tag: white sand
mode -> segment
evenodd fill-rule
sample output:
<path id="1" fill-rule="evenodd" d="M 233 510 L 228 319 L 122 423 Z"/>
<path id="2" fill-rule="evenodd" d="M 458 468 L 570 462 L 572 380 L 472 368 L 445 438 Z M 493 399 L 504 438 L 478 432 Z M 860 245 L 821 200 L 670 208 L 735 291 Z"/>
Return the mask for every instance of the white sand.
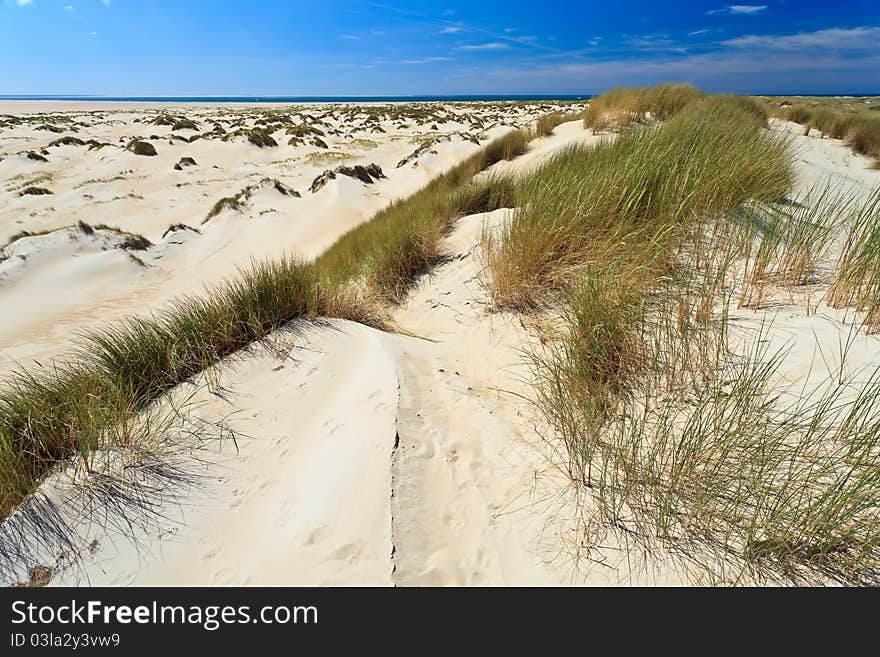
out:
<path id="1" fill-rule="evenodd" d="M 388 335 L 348 322 L 292 326 L 224 364 L 211 386 L 181 385 L 176 398 L 190 398 L 187 427 L 199 426 L 198 439 L 182 433 L 143 468 L 126 502 L 94 485 L 89 494 L 69 482 L 72 470 L 47 480 L 41 493 L 3 526 L 0 546 L 9 551 L 2 574 L 9 581 L 27 579 L 27 568 L 41 563 L 57 570 L 52 584 L 347 584 L 410 585 L 679 584 L 700 581 L 668 555 L 641 556 L 611 537 L 586 552 L 582 546 L 596 539 L 583 524 L 547 429 L 526 400 L 531 386 L 522 353 L 539 339 L 516 315 L 487 312 L 478 244 L 483 226 L 498 227 L 509 210 L 462 218 L 445 244 L 450 259 L 421 281 L 393 317 L 404 334 Z M 778 295 L 769 309 L 737 311 L 733 323 L 748 331 L 774 316 L 773 346 L 790 346 L 782 377 L 802 381 L 825 374 L 816 365 L 816 343 L 836 346 L 850 331 L 852 316 L 823 307 L 808 316 L 801 301 Z M 880 184 L 880 175 L 838 142 L 795 136 L 801 190 L 825 175 L 850 181 L 866 193 Z M 554 136 L 537 141 L 517 162 L 497 164 L 498 169 L 536 166 L 547 155 L 569 143 L 594 139 L 574 123 L 561 125 Z M 866 369 L 880 365 L 880 337 L 857 335 L 847 362 Z M 60 533 L 50 541 L 46 509 L 54 509 Z M 774 123 L 774 129 L 796 132 L 791 126 Z M 818 300 L 827 282 L 811 290 Z"/>
<path id="2" fill-rule="evenodd" d="M 53 234 L 26 239 L 11 253 L 0 254 L 0 307 L 17 309 L 15 313 L 0 313 L 0 375 L 18 363 L 28 367 L 34 358 L 44 362 L 64 352 L 74 332 L 95 328 L 117 318 L 154 309 L 180 294 L 198 292 L 257 259 L 277 257 L 284 253 L 312 258 L 391 201 L 411 193 L 479 148 L 461 135 L 477 136 L 483 143 L 514 127 L 526 124 L 543 111 L 537 106 L 516 106 L 510 111 L 482 105 L 449 107 L 447 122 L 381 120 L 382 133 L 363 122 L 363 116 L 350 118 L 342 110 L 358 111 L 350 106 L 268 107 L 274 112 L 288 113 L 296 123 L 313 124 L 309 118 L 332 111 L 320 127 L 327 150 L 311 144 L 288 146 L 284 132 L 276 133 L 279 147 L 260 149 L 239 136 L 233 140 L 201 139 L 190 144 L 171 139 L 171 135 L 193 136 L 196 132 L 148 123 L 164 112 L 193 119 L 207 133 L 217 119 L 231 133 L 235 120 L 250 128 L 260 116 L 258 106 L 147 107 L 125 103 L 98 110 L 93 106 L 25 103 L 23 109 L 59 112 L 0 132 L 0 247 L 20 231 L 40 233 L 84 222 L 93 225 L 104 224 L 145 236 L 156 245 L 145 251 L 133 252 L 145 266 L 139 266 L 122 252 L 112 259 L 83 235 L 68 242 Z M 316 175 L 335 166 L 377 163 L 388 177 L 370 186 L 342 175 L 313 195 L 308 189 Z M 240 212 L 227 210 L 201 226 L 213 204 L 269 177 L 300 193 L 302 198 L 281 195 L 271 184 L 262 186 Z M 407 166 L 395 167 L 427 135 L 445 138 Z M 114 145 L 91 151 L 84 146 L 45 146 L 65 135 Z M 138 156 L 123 148 L 133 136 L 144 138 L 156 147 L 157 157 Z M 165 234 L 170 226 L 181 223 L 201 230 L 201 235 L 181 231 Z M 50 189 L 52 195 L 19 195 L 28 185 Z M 174 165 L 183 157 L 193 157 L 198 164 L 176 172 Z M 45 149 L 49 162 L 30 161 L 25 154 Z M 36 129 L 52 122 L 65 129 L 62 134 Z M 0 112 L 15 112 L 16 104 L 5 102 Z"/>

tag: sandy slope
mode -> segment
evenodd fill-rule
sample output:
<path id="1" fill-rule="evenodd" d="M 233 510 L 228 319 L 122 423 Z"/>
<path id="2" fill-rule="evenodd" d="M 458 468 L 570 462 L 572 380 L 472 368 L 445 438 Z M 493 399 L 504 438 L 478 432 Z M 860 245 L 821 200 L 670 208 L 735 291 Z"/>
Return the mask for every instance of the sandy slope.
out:
<path id="1" fill-rule="evenodd" d="M 27 567 L 38 561 L 59 570 L 54 583 L 98 584 L 221 583 L 377 584 L 552 583 L 570 576 L 571 565 L 555 565 L 561 538 L 557 511 L 563 506 L 564 480 L 547 470 L 547 459 L 525 441 L 531 437 L 528 405 L 521 399 L 527 388 L 519 351 L 531 339 L 515 317 L 485 313 L 485 293 L 478 283 L 478 241 L 484 219 L 497 224 L 507 211 L 462 219 L 449 241 L 450 261 L 422 282 L 394 320 L 412 336 L 388 335 L 344 321 L 280 332 L 243 358 L 230 359 L 210 389 L 194 387 L 188 428 L 197 416 L 200 438 L 194 443 L 185 430 L 169 442 L 189 446 L 166 454 L 144 472 L 136 502 L 123 505 L 126 522 L 82 522 L 82 516 L 96 517 L 95 504 L 113 516 L 113 499 L 71 496 L 70 473 L 61 474 L 42 488 L 79 536 L 62 531 L 56 541 L 23 558 L 8 559 L 7 580 L 27 579 Z M 565 144 L 590 138 L 575 124 L 562 126 L 557 137 L 538 141 L 521 162 L 528 167 Z M 9 531 L 30 516 L 27 507 L 4 528 Z M 490 360 L 473 361 L 488 343 Z M 0 544 L 21 546 L 8 535 Z M 181 386 L 178 396 L 189 397 L 188 386 Z M 540 481 L 553 481 L 552 495 Z"/>
<path id="2" fill-rule="evenodd" d="M 583 524 L 546 428 L 528 403 L 529 373 L 522 356 L 539 338 L 514 315 L 488 312 L 478 241 L 483 228 L 497 227 L 510 210 L 462 218 L 445 244 L 449 259 L 421 281 L 393 317 L 401 332 L 392 336 L 347 322 L 291 326 L 228 362 L 208 384 L 180 386 L 178 398 L 190 396 L 185 430 L 143 465 L 122 493 L 110 484 L 83 489 L 69 484 L 70 472 L 60 474 L 2 528 L 2 577 L 8 581 L 26 580 L 28 568 L 38 564 L 55 568 L 54 584 L 386 584 L 407 585 L 510 584 L 674 584 L 699 581 L 699 575 L 668 555 L 639 555 L 618 539 Z M 816 386 L 833 366 L 838 343 L 852 342 L 847 362 L 866 371 L 880 364 L 880 337 L 853 333 L 851 314 L 822 306 L 808 315 L 800 296 L 780 290 L 761 311 L 737 310 L 731 323 L 740 336 L 752 335 L 761 323 L 772 318 L 771 348 L 789 348 L 782 372 L 783 382 Z M 856 184 L 866 192 L 880 185 L 880 172 L 870 170 L 838 142 L 795 136 L 801 191 L 827 175 Z M 593 139 L 569 123 L 548 139 L 539 141 L 508 170 L 531 166 L 571 141 Z M 829 281 L 823 280 L 802 293 L 820 299 Z M 777 124 L 774 129 L 795 132 L 791 125 Z"/>
<path id="3" fill-rule="evenodd" d="M 279 257 L 283 252 L 311 259 L 352 228 L 390 202 L 410 193 L 480 148 L 466 136 L 484 142 L 510 129 L 530 122 L 544 110 L 527 104 L 507 110 L 489 105 L 438 107 L 444 121 L 432 118 L 366 122 L 359 106 L 242 107 L 238 106 L 148 107 L 122 104 L 111 110 L 50 110 L 30 116 L 12 115 L 18 123 L 0 130 L 0 247 L 21 230 L 39 234 L 17 245 L 15 253 L 0 251 L 0 305 L 21 310 L 0 316 L 0 375 L 19 363 L 27 367 L 33 358 L 44 362 L 66 350 L 73 332 L 94 328 L 125 315 L 148 312 L 180 294 L 198 292 L 257 259 Z M 209 134 L 213 124 L 222 124 L 230 135 L 235 129 L 259 127 L 265 110 L 291 117 L 291 121 L 321 129 L 326 149 L 308 140 L 288 146 L 285 131 L 275 132 L 279 147 L 258 148 L 239 135 L 226 141 L 205 137 L 188 144 L 180 139 Z M 103 224 L 145 236 L 155 246 L 129 254 L 139 259 L 103 257 L 106 246 L 79 235 L 66 252 L 56 235 L 44 233 L 80 223 Z M 378 164 L 388 177 L 369 185 L 341 175 L 314 194 L 308 190 L 315 177 L 336 165 Z M 252 185 L 258 186 L 240 210 L 226 210 L 202 225 L 215 203 Z M 151 123 L 165 112 L 195 120 L 202 132 Z M 138 156 L 124 147 L 135 136 L 155 145 L 157 157 Z M 97 150 L 75 145 L 49 145 L 63 135 L 108 144 Z M 414 160 L 397 167 L 425 139 L 439 140 Z M 51 190 L 47 195 L 21 195 L 29 186 Z M 174 170 L 181 157 L 192 157 L 197 165 Z M 197 228 L 201 233 L 167 230 L 178 223 Z M 281 194 L 271 183 L 276 180 L 300 196 Z M 39 262 L 47 249 L 55 253 L 54 261 L 44 266 Z M 31 160 L 27 154 L 44 154 L 47 162 Z M 63 130 L 60 134 L 40 128 L 46 125 Z"/>

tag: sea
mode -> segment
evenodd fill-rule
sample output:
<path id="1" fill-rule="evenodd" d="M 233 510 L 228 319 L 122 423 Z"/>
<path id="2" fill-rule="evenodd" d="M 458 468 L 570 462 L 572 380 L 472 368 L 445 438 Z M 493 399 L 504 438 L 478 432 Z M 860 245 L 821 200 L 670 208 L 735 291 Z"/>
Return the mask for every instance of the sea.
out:
<path id="1" fill-rule="evenodd" d="M 589 93 L 579 95 L 447 95 L 397 96 L 88 96 L 66 95 L 0 95 L 0 101 L 21 100 L 116 102 L 205 103 L 278 103 L 288 104 L 303 103 L 345 103 L 388 102 L 480 102 L 503 101 L 569 101 L 588 100 L 593 97 Z"/>

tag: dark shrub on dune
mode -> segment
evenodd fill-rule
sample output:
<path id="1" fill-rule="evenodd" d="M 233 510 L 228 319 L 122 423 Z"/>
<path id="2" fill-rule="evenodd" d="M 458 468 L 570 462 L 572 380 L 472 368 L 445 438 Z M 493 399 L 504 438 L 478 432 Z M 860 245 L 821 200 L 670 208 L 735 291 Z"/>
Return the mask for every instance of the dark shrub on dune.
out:
<path id="1" fill-rule="evenodd" d="M 198 125 L 194 121 L 187 119 L 183 119 L 177 122 L 172 126 L 172 131 L 185 130 L 198 130 Z"/>
<path id="2" fill-rule="evenodd" d="M 313 194 L 324 187 L 329 181 L 334 179 L 339 175 L 343 175 L 357 179 L 366 184 L 372 184 L 377 180 L 386 178 L 381 168 L 377 164 L 373 163 L 366 166 L 361 165 L 349 166 L 344 165 L 336 168 L 335 170 L 328 170 L 324 172 L 315 179 L 310 188 Z"/>
<path id="3" fill-rule="evenodd" d="M 153 245 L 148 239 L 140 235 L 128 235 L 119 247 L 127 251 L 142 251 Z"/>
<path id="4" fill-rule="evenodd" d="M 292 196 L 298 198 L 301 196 L 298 192 L 292 189 L 276 179 L 267 179 L 262 182 L 264 183 L 268 183 L 272 185 L 274 189 L 284 196 Z"/>
<path id="5" fill-rule="evenodd" d="M 105 142 L 99 142 L 93 139 L 86 142 L 89 151 L 97 150 L 101 150 L 103 148 L 108 146 L 112 146 L 112 144 Z"/>
<path id="6" fill-rule="evenodd" d="M 49 195 L 54 193 L 49 190 L 45 188 L 40 187 L 30 186 L 21 191 L 20 194 L 21 196 L 28 195 Z"/>
<path id="7" fill-rule="evenodd" d="M 25 155 L 28 159 L 39 162 L 48 162 L 48 159 L 42 155 L 33 152 L 29 152 Z"/>
<path id="8" fill-rule="evenodd" d="M 165 126 L 174 126 L 178 121 L 177 119 L 169 115 L 164 114 L 157 117 L 150 122 L 154 125 Z"/>
<path id="9" fill-rule="evenodd" d="M 48 145 L 51 147 L 71 145 L 78 146 L 82 146 L 86 144 L 84 141 L 72 136 L 66 136 L 53 141 Z"/>
<path id="10" fill-rule="evenodd" d="M 138 140 L 136 140 L 131 142 L 127 148 L 136 155 L 145 156 L 156 156 L 157 152 L 155 148 L 151 143 Z"/>
<path id="11" fill-rule="evenodd" d="M 175 165 L 174 170 L 182 170 L 184 167 L 197 166 L 196 162 L 193 158 L 189 157 L 182 157 L 179 162 Z"/>
<path id="12" fill-rule="evenodd" d="M 246 135 L 249 142 L 260 148 L 271 147 L 277 147 L 278 144 L 269 132 L 266 130 L 255 128 L 244 132 Z"/>
<path id="13" fill-rule="evenodd" d="M 163 239 L 171 233 L 182 231 L 188 231 L 200 234 L 202 233 L 198 229 L 182 223 L 178 223 L 170 226 L 165 231 L 162 236 Z"/>

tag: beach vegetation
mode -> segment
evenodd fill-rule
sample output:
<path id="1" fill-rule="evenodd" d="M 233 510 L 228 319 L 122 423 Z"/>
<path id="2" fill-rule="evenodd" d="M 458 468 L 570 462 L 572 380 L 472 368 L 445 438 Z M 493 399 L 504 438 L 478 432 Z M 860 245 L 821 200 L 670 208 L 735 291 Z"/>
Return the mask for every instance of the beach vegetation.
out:
<path id="1" fill-rule="evenodd" d="M 127 147 L 127 149 L 136 155 L 152 157 L 157 155 L 157 152 L 154 146 L 150 142 L 139 140 L 132 140 Z"/>

